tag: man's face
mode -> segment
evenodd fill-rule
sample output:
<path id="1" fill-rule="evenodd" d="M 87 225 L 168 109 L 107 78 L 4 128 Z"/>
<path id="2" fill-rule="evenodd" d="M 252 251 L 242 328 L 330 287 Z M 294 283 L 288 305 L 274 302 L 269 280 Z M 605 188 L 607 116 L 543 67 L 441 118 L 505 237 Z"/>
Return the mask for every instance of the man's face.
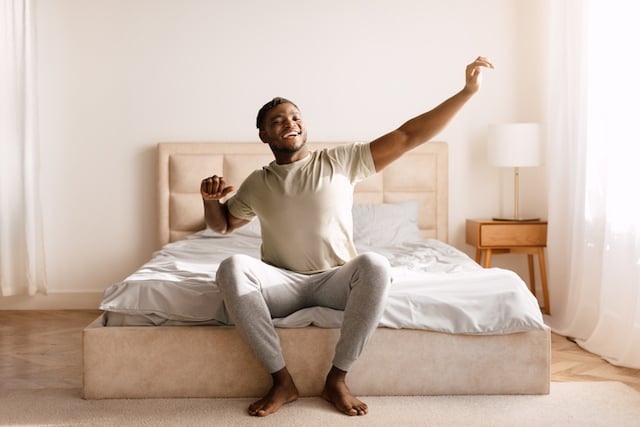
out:
<path id="1" fill-rule="evenodd" d="M 293 154 L 298 152 L 306 145 L 307 133 L 299 111 L 295 106 L 289 103 L 284 103 L 276 106 L 267 112 L 263 121 L 263 128 L 259 132 L 260 139 L 269 145 L 276 156 L 279 154 Z"/>

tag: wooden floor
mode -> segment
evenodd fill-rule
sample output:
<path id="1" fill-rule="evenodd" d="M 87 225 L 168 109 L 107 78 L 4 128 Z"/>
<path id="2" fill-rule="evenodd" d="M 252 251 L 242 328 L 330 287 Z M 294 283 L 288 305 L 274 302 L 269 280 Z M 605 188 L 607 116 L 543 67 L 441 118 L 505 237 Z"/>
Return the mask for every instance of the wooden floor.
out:
<path id="1" fill-rule="evenodd" d="M 75 311 L 0 311 L 0 389 L 81 388 L 81 330 L 99 315 L 99 311 Z M 622 381 L 640 392 L 640 370 L 616 367 L 581 349 L 574 343 L 561 336 L 552 335 L 552 381 Z"/>

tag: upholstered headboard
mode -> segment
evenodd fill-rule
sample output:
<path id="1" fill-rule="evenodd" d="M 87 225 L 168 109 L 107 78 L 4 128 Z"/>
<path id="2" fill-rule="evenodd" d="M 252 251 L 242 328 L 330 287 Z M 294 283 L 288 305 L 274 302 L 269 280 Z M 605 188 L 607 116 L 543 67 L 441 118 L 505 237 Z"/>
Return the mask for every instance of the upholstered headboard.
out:
<path id="1" fill-rule="evenodd" d="M 205 227 L 202 200 L 199 192 L 201 179 L 214 174 L 224 176 L 228 184 L 238 187 L 245 177 L 273 160 L 273 155 L 266 144 L 254 142 L 246 143 L 158 143 L 158 242 L 160 246 L 182 238 Z M 429 142 L 413 150 L 377 174 L 363 181 L 355 187 L 354 203 L 395 203 L 416 199 L 419 203 L 419 226 L 424 236 L 447 242 L 448 235 L 448 170 L 447 145 L 443 142 Z M 312 148 L 329 147 L 340 143 L 309 143 Z"/>

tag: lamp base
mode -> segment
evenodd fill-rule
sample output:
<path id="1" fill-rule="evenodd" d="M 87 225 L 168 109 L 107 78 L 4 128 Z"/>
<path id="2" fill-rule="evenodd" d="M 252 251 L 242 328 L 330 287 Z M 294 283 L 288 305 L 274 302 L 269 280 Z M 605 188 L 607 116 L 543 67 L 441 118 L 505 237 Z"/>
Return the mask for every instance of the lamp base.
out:
<path id="1" fill-rule="evenodd" d="M 540 221 L 540 218 L 507 218 L 495 217 L 491 219 L 495 221 L 514 222 L 535 222 Z"/>

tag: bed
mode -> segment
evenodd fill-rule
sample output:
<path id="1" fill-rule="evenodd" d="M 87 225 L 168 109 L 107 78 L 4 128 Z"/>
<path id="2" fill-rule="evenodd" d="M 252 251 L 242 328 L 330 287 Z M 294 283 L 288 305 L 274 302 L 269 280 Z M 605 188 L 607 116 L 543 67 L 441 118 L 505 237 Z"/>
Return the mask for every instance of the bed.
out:
<path id="1" fill-rule="evenodd" d="M 548 394 L 550 377 L 550 329 L 544 325 L 537 302 L 517 274 L 499 268 L 483 269 L 462 252 L 447 244 L 447 144 L 433 141 L 412 151 L 382 172 L 356 185 L 354 200 L 354 239 L 359 250 L 374 250 L 390 258 L 394 279 L 385 313 L 365 352 L 349 374 L 350 389 L 358 395 L 527 394 Z M 205 229 L 198 186 L 202 178 L 216 172 L 236 186 L 253 170 L 273 160 L 267 145 L 258 143 L 162 143 L 158 145 L 158 250 L 146 264 L 120 282 L 107 287 L 101 307 L 103 314 L 83 330 L 83 395 L 85 399 L 191 397 L 253 397 L 265 394 L 271 380 L 230 323 L 214 281 L 217 263 L 234 252 L 258 256 L 260 241 L 257 220 L 230 236 L 222 236 Z M 341 311 L 311 307 L 283 319 L 274 319 L 288 366 L 303 396 L 320 395 L 339 334 Z M 329 147 L 336 143 L 313 143 L 313 148 Z"/>

